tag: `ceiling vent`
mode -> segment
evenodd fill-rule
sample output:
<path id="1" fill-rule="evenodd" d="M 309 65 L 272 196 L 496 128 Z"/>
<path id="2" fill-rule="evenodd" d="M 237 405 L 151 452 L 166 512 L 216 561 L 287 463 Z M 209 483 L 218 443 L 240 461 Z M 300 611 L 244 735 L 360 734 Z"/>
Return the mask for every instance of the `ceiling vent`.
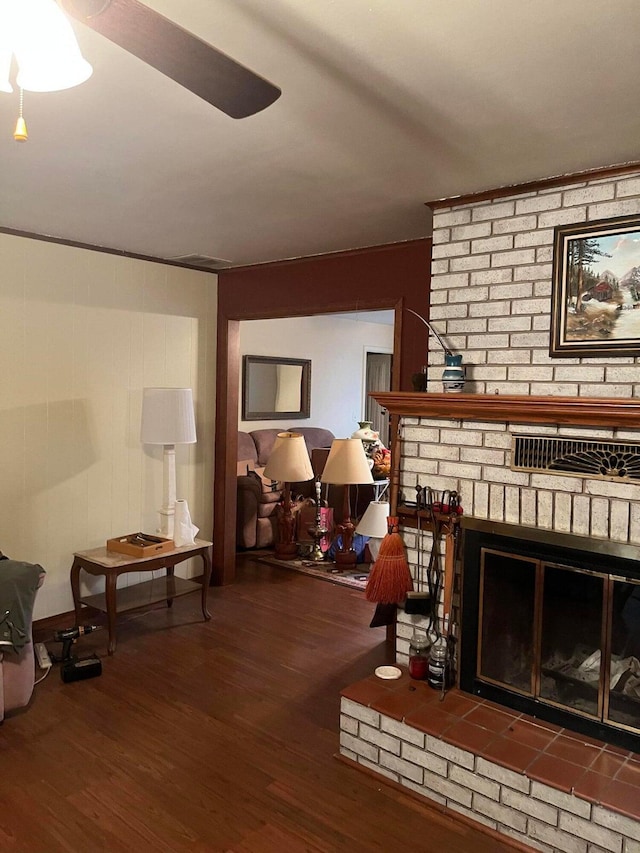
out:
<path id="1" fill-rule="evenodd" d="M 171 257 L 167 259 L 171 261 L 189 266 L 210 270 L 223 269 L 229 267 L 232 262 L 228 260 L 200 254 L 187 254 L 187 255 Z"/>
<path id="2" fill-rule="evenodd" d="M 634 442 L 584 439 L 550 438 L 536 436 L 518 435 L 513 439 L 511 469 L 532 472 L 544 472 L 589 478 L 612 480 L 620 482 L 640 482 L 640 445 Z"/>

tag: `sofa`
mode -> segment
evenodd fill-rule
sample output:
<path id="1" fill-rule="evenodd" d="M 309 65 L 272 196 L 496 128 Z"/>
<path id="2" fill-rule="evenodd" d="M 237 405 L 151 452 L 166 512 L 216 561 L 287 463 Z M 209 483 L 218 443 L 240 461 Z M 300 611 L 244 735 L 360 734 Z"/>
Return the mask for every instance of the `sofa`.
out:
<path id="1" fill-rule="evenodd" d="M 275 539 L 276 509 L 282 495 L 282 484 L 275 484 L 265 478 L 262 473 L 273 447 L 277 434 L 284 431 L 296 432 L 303 435 L 310 457 L 315 448 L 329 448 L 335 437 L 331 430 L 315 427 L 292 427 L 285 429 L 280 427 L 238 433 L 238 456 L 236 545 L 239 550 L 272 547 Z M 304 483 L 295 483 L 291 485 L 292 498 L 315 498 L 314 480 Z"/>

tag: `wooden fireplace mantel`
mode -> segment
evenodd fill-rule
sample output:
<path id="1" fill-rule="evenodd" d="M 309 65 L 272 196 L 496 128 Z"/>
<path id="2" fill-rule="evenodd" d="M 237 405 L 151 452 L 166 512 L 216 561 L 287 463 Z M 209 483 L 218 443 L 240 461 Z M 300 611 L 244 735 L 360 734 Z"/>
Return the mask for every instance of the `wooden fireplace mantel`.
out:
<path id="1" fill-rule="evenodd" d="M 392 415 L 426 418 L 502 422 L 559 424 L 580 426 L 640 428 L 640 399 L 563 397 L 552 396 L 411 392 L 376 392 L 371 394 L 377 402 Z"/>

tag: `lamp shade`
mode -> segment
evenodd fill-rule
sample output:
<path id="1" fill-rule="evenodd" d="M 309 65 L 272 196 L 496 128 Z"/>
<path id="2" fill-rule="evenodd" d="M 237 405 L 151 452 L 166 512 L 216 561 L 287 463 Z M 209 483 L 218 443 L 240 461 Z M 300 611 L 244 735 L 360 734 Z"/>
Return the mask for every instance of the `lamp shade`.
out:
<path id="1" fill-rule="evenodd" d="M 314 474 L 304 438 L 301 434 L 293 432 L 283 432 L 278 434 L 264 470 L 264 476 L 269 479 L 286 483 L 301 482 L 313 479 Z"/>
<path id="2" fill-rule="evenodd" d="M 192 392 L 191 388 L 145 388 L 143 392 L 143 398 L 141 432 L 141 442 L 147 444 L 157 444 L 168 445 L 196 443 L 196 433 Z"/>
<path id="3" fill-rule="evenodd" d="M 19 69 L 17 80 L 18 86 L 30 91 L 51 92 L 76 86 L 88 79 L 92 72 L 92 67 L 82 56 L 70 22 L 55 0 L 4 0 L 0 16 L 0 28 L 5 34 L 4 40 L 16 57 Z"/>
<path id="4" fill-rule="evenodd" d="M 356 528 L 356 533 L 364 536 L 382 539 L 387 535 L 388 531 L 387 520 L 389 516 L 389 503 L 385 501 L 371 501 Z"/>
<path id="5" fill-rule="evenodd" d="M 11 49 L 6 46 L 2 41 L 2 37 L 0 35 L 0 92 L 11 93 L 13 88 L 9 80 L 9 76 L 11 65 L 12 54 Z"/>
<path id="6" fill-rule="evenodd" d="M 334 439 L 324 468 L 321 477 L 321 482 L 328 484 L 366 484 L 373 483 L 373 479 L 362 441 L 358 438 L 354 439 Z"/>

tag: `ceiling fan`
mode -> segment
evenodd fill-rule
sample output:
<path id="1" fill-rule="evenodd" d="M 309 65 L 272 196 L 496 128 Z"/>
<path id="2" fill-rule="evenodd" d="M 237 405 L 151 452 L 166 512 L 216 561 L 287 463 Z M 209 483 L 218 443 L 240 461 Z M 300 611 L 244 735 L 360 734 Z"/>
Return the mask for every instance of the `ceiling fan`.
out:
<path id="1" fill-rule="evenodd" d="M 274 102 L 282 94 L 279 88 L 199 38 L 137 0 L 59 0 L 63 9 L 73 17 L 148 64 L 233 118 L 243 118 L 259 112 Z"/>

